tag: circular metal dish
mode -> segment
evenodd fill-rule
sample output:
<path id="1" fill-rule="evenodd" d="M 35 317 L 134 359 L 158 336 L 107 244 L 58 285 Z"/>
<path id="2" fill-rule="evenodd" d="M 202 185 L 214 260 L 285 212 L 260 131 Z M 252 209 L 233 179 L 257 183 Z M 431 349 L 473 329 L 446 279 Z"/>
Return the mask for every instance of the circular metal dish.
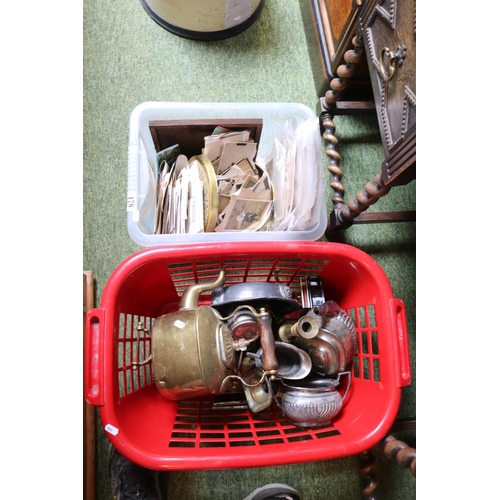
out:
<path id="1" fill-rule="evenodd" d="M 212 294 L 212 306 L 218 310 L 224 315 L 230 314 L 234 309 L 240 305 L 249 305 L 258 310 L 263 307 L 270 311 L 278 314 L 285 315 L 300 309 L 301 305 L 297 300 L 293 299 L 291 289 L 287 286 L 280 283 L 260 282 L 245 282 L 221 287 L 214 290 Z"/>
<path id="2" fill-rule="evenodd" d="M 204 232 L 212 232 L 216 226 L 218 211 L 218 205 L 219 201 L 218 196 L 217 182 L 214 167 L 207 157 L 203 155 L 197 155 L 190 158 L 189 163 L 190 164 L 195 161 L 198 165 L 198 170 L 200 179 L 203 184 L 203 201 L 204 223 Z"/>

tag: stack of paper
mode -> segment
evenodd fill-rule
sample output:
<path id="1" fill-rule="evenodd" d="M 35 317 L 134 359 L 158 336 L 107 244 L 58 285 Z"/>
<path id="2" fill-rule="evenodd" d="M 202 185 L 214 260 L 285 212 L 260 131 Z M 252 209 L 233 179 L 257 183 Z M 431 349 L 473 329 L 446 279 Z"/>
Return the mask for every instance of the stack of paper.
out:
<path id="1" fill-rule="evenodd" d="M 159 186 L 159 191 L 154 228 L 155 234 L 168 234 L 199 233 L 204 231 L 203 184 L 200 179 L 198 166 L 196 162 L 188 162 L 187 156 L 180 154 L 171 165 L 167 163 L 162 165 Z"/>
<path id="2" fill-rule="evenodd" d="M 258 144 L 253 141 L 248 130 L 240 131 L 232 131 L 219 126 L 211 136 L 205 137 L 205 146 L 203 152 L 211 161 L 217 174 L 217 179 L 219 202 L 219 214 L 215 231 L 255 231 L 261 229 L 268 220 L 272 211 L 272 189 L 269 175 L 254 163 Z"/>

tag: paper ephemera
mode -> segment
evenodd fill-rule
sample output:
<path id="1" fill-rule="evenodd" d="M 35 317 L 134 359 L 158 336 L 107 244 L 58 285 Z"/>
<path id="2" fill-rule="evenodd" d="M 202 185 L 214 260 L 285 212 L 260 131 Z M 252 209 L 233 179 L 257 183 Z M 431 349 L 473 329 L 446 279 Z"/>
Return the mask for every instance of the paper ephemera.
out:
<path id="1" fill-rule="evenodd" d="M 253 142 L 250 138 L 250 133 L 247 129 L 246 131 L 238 131 L 215 134 L 205 137 L 205 146 L 202 152 L 211 162 L 221 157 L 224 145 L 229 142 L 233 143 L 242 142 Z"/>
<path id="2" fill-rule="evenodd" d="M 245 158 L 252 160 L 255 156 L 257 149 L 257 144 L 253 142 L 228 142 L 223 145 L 218 166 L 217 173 L 221 173 L 234 164 Z"/>
<path id="3" fill-rule="evenodd" d="M 170 234 L 199 233 L 205 231 L 252 231 L 265 230 L 273 212 L 274 200 L 270 174 L 254 162 L 258 146 L 253 140 L 248 130 L 232 131 L 222 127 L 216 127 L 213 134 L 204 138 L 204 147 L 201 155 L 192 157 L 189 161 L 181 152 L 176 144 L 158 153 L 158 194 L 154 225 L 154 234 Z"/>
<path id="4" fill-rule="evenodd" d="M 203 198 L 203 185 L 199 177 L 197 163 L 188 163 L 187 156 L 179 155 L 173 165 L 163 169 L 160 181 L 160 188 L 155 219 L 155 234 L 172 234 L 195 233 L 203 232 L 204 227 Z"/>
<path id="5" fill-rule="evenodd" d="M 224 183 L 219 182 L 219 213 L 218 224 L 215 228 L 216 232 L 229 231 L 256 231 L 261 229 L 266 223 L 271 215 L 273 203 L 273 194 L 268 173 L 263 170 L 261 178 L 234 165 L 226 174 L 223 179 Z M 230 175 L 236 175 L 232 180 L 228 181 Z"/>

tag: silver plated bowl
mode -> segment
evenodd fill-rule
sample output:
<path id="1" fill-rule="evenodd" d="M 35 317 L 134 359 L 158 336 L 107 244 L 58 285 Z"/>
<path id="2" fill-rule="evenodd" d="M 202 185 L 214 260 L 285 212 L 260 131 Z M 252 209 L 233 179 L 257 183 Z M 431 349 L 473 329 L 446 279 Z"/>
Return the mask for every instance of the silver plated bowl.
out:
<path id="1" fill-rule="evenodd" d="M 291 382 L 281 381 L 286 389 L 281 402 L 283 412 L 293 421 L 296 426 L 313 428 L 330 424 L 335 416 L 341 411 L 344 401 L 348 393 L 350 385 L 350 372 L 341 372 L 336 379 L 326 378 L 319 378 L 305 379 Z M 338 392 L 337 387 L 339 384 L 341 375 L 347 375 L 349 378 L 349 382 L 343 396 Z"/>

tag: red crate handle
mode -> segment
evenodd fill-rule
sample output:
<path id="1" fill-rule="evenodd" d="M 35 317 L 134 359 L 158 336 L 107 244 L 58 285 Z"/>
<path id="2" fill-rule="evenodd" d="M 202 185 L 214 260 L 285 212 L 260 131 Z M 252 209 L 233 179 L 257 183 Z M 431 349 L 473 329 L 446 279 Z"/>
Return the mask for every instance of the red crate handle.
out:
<path id="1" fill-rule="evenodd" d="M 401 299 L 393 298 L 390 302 L 391 311 L 392 313 L 393 329 L 396 333 L 397 343 L 397 353 L 396 362 L 398 381 L 398 387 L 407 387 L 411 382 L 412 378 L 407 326 L 406 311 L 404 303 Z"/>
<path id="2" fill-rule="evenodd" d="M 100 406 L 104 406 L 103 379 L 104 348 L 103 343 L 104 321 L 104 311 L 101 309 L 92 309 L 87 312 L 86 322 L 85 345 L 84 370 L 84 392 L 86 401 L 91 405 Z"/>

